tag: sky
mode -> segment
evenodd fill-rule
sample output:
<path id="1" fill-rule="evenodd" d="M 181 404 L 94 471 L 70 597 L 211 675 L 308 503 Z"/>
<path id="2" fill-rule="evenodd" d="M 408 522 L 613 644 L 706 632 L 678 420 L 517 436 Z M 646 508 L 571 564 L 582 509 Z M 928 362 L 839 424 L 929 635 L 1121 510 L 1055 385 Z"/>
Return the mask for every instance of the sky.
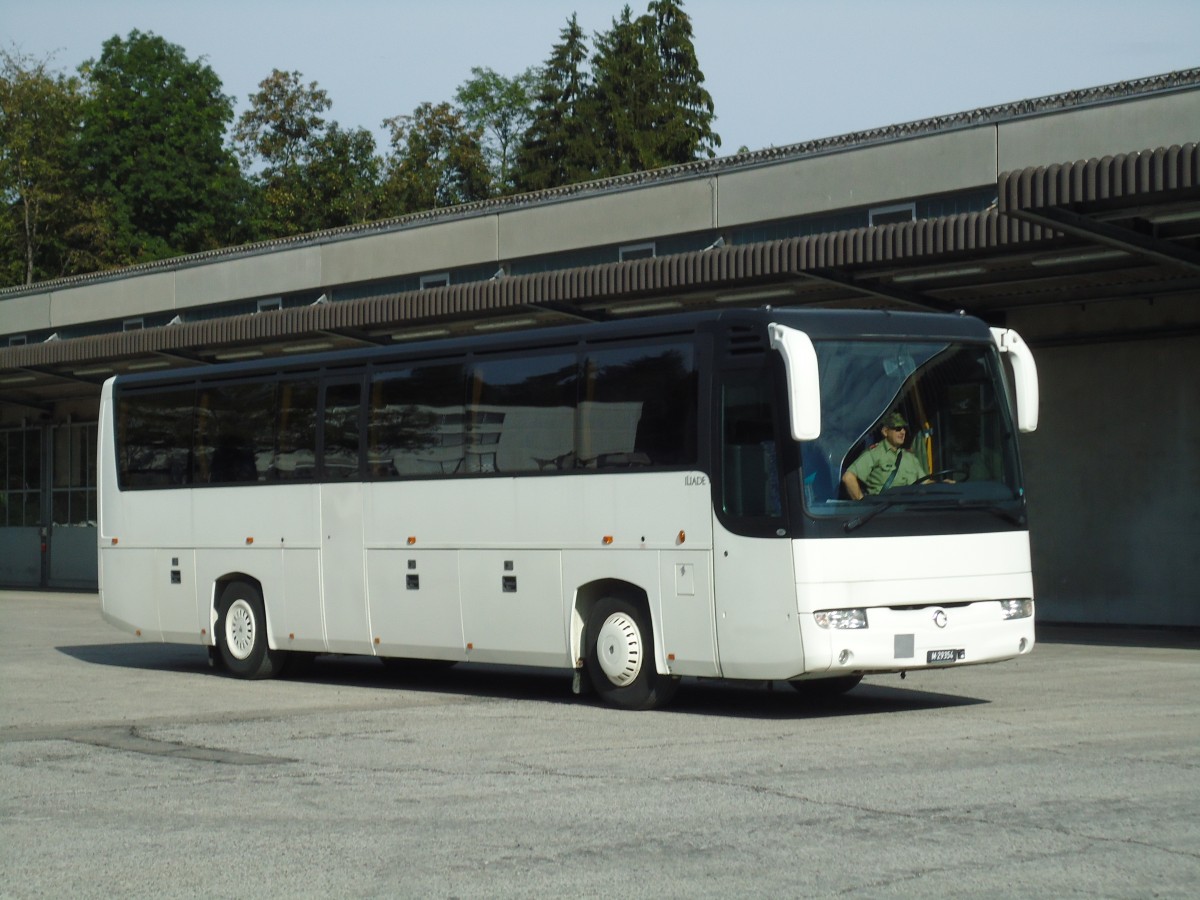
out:
<path id="1" fill-rule="evenodd" d="M 721 155 L 795 143 L 1200 66 L 1200 1 L 1183 0 L 684 0 L 706 86 L 715 101 Z M 189 59 L 202 58 L 216 71 L 239 113 L 272 69 L 297 72 L 326 91 L 333 103 L 327 117 L 345 128 L 365 127 L 376 133 L 381 153 L 386 147 L 382 120 L 411 113 L 420 103 L 450 101 L 475 65 L 509 76 L 545 62 L 572 11 L 588 37 L 611 26 L 625 0 L 190 0 L 0 0 L 0 47 L 50 61 L 53 69 L 73 72 L 82 61 L 99 56 L 105 39 L 135 30 L 154 33 L 184 48 Z M 644 12 L 647 0 L 631 0 L 633 14 Z"/>

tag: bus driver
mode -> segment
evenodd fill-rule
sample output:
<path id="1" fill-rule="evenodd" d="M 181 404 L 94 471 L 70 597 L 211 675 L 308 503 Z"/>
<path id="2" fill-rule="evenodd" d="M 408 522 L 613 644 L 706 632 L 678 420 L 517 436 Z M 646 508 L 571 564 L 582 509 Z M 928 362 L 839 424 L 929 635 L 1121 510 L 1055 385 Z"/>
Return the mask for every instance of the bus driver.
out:
<path id="1" fill-rule="evenodd" d="M 862 500 L 865 493 L 878 494 L 891 488 L 914 484 L 926 478 L 928 474 L 916 454 L 903 448 L 907 438 L 908 423 L 900 412 L 892 412 L 884 418 L 881 429 L 884 440 L 871 446 L 860 455 L 845 473 L 842 480 L 851 499 Z"/>

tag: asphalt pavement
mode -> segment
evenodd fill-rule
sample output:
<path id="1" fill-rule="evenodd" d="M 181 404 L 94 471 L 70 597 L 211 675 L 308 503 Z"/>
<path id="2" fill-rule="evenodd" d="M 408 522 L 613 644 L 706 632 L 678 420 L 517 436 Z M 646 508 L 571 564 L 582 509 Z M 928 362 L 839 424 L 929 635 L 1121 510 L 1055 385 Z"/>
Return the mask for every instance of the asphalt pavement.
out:
<path id="1" fill-rule="evenodd" d="M 103 623 L 95 595 L 0 592 L 0 897 L 907 897 L 1194 897 L 1200 884 L 1200 648 L 1194 634 L 1046 628 L 1033 654 L 1010 663 L 874 678 L 835 702 L 809 702 L 783 684 L 733 685 L 687 680 L 666 711 L 624 713 L 572 695 L 568 673 L 469 666 L 402 678 L 370 659 L 322 657 L 301 677 L 248 683 L 214 674 L 202 648 L 144 643 Z"/>

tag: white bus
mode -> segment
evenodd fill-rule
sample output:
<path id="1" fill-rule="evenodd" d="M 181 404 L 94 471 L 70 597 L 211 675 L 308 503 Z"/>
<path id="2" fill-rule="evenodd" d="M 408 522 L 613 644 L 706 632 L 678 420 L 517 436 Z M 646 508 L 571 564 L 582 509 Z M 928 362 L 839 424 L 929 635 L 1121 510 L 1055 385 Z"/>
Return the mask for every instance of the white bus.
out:
<path id="1" fill-rule="evenodd" d="M 312 653 L 363 654 L 390 660 L 503 663 L 560 668 L 619 708 L 649 708 L 668 701 L 681 677 L 789 681 L 802 690 L 841 693 L 869 674 L 993 662 L 1028 653 L 1034 644 L 1032 579 L 1017 433 L 1037 425 L 1037 371 L 1020 337 L 963 315 L 766 308 L 699 313 L 115 377 L 104 385 L 99 426 L 99 568 L 103 617 L 144 639 L 206 645 L 216 665 L 238 677 L 269 677 Z M 904 447 L 928 477 L 850 499 L 842 476 L 894 414 L 911 423 Z"/>

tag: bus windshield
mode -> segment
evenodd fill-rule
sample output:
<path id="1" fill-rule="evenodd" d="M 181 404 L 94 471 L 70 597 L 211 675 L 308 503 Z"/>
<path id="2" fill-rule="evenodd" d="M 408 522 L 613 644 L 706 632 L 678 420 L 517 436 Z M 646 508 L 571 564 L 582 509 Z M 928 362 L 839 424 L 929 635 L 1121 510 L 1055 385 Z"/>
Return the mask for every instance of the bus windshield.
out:
<path id="1" fill-rule="evenodd" d="M 989 345 L 925 340 L 815 340 L 820 374 L 822 426 L 819 439 L 801 443 L 805 503 L 811 514 L 821 516 L 845 515 L 882 502 L 892 502 L 903 508 L 946 502 L 1000 505 L 1021 500 L 1021 488 L 1015 441 L 997 355 Z M 848 480 L 860 487 L 858 499 Z"/>

